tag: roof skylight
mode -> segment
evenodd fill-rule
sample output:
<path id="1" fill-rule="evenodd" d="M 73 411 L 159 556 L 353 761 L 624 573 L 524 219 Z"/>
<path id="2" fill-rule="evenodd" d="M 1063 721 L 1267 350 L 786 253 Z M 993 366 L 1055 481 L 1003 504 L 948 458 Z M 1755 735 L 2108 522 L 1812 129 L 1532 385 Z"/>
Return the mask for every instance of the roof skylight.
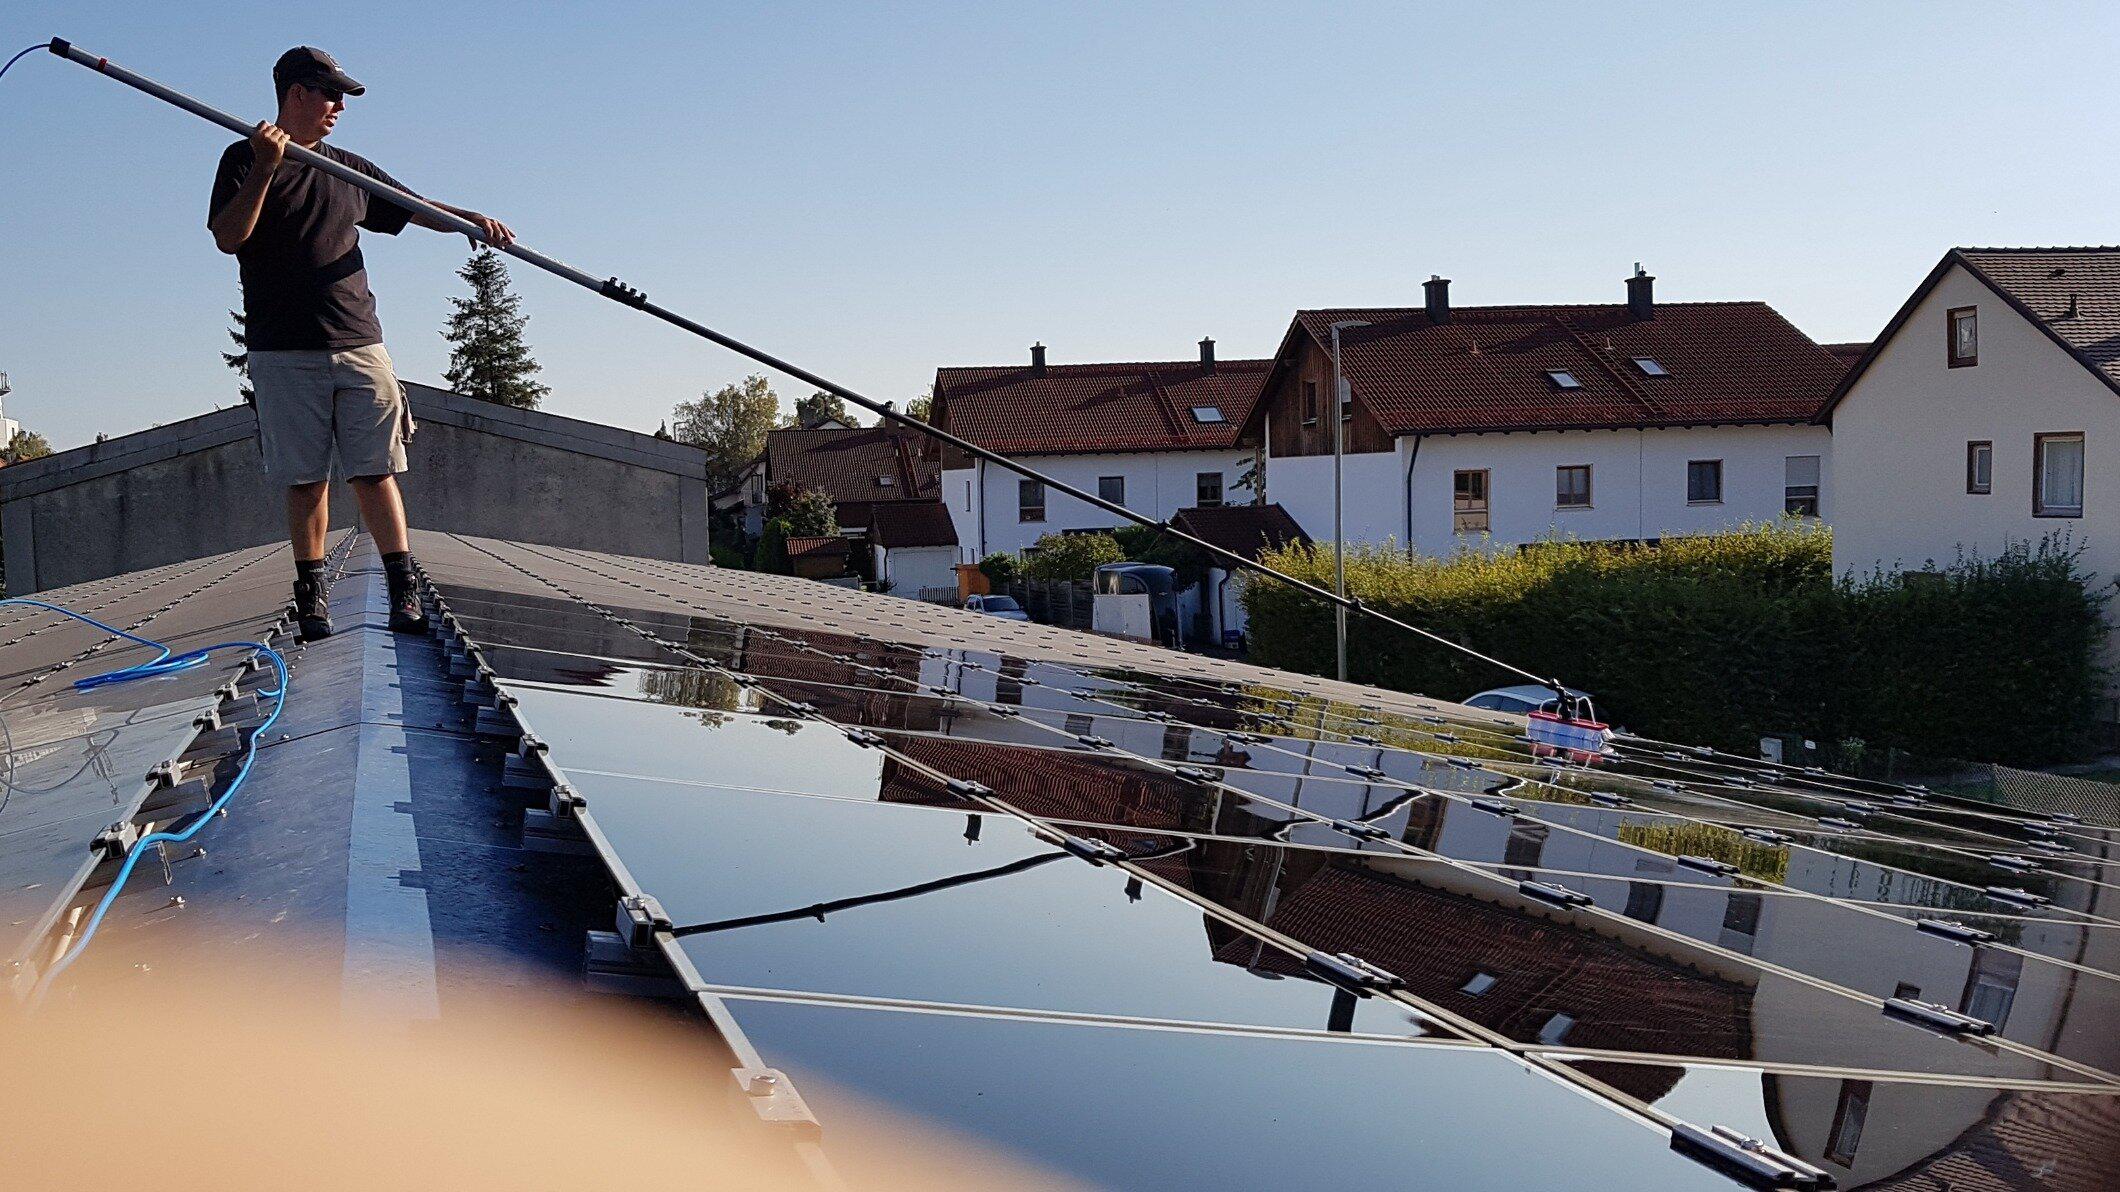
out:
<path id="1" fill-rule="evenodd" d="M 1656 359 L 1649 357 L 1634 357 L 1633 362 L 1645 376 L 1654 377 L 1666 377 L 1670 375 L 1669 371 Z"/>
<path id="2" fill-rule="evenodd" d="M 1193 406 L 1190 411 L 1195 422 L 1203 424 L 1220 424 L 1227 421 L 1218 406 Z"/>
<path id="3" fill-rule="evenodd" d="M 1565 370 L 1547 370 L 1545 375 L 1557 390 L 1573 390 L 1582 388 L 1581 383 L 1572 372 Z"/>

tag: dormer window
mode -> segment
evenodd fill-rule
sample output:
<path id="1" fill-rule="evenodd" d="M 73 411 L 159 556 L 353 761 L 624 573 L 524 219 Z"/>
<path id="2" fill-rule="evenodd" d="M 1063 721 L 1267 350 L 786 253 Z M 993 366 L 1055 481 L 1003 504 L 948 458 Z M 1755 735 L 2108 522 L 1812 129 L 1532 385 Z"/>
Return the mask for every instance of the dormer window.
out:
<path id="1" fill-rule="evenodd" d="M 1648 357 L 1635 357 L 1632 362 L 1641 371 L 1644 376 L 1655 378 L 1667 377 L 1671 374 L 1658 360 Z"/>
<path id="2" fill-rule="evenodd" d="M 1211 406 L 1192 406 L 1190 412 L 1194 422 L 1201 424 L 1221 424 L 1227 422 L 1219 407 Z"/>
<path id="3" fill-rule="evenodd" d="M 1978 365 L 1977 307 L 1952 308 L 1948 313 L 1948 366 L 1954 368 Z"/>
<path id="4" fill-rule="evenodd" d="M 1581 389 L 1581 383 L 1572 372 L 1565 370 L 1547 370 L 1545 375 L 1555 389 L 1564 391 Z"/>

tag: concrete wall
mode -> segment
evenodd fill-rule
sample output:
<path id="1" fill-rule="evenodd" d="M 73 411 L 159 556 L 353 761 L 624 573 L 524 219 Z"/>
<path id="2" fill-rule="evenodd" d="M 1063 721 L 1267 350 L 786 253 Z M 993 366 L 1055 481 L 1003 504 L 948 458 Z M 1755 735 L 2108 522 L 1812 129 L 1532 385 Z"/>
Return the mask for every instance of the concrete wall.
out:
<path id="1" fill-rule="evenodd" d="M 1461 537 L 1453 531 L 1453 474 L 1459 470 L 1488 469 L 1491 543 L 1509 545 L 1557 537 L 1590 540 L 1645 539 L 1776 519 L 1783 514 L 1787 459 L 1798 455 L 1819 457 L 1821 516 L 1832 521 L 1836 502 L 1829 431 L 1806 425 L 1617 430 L 1403 437 L 1394 452 L 1347 455 L 1344 461 L 1344 522 L 1348 542 L 1410 541 L 1420 553 L 1446 556 L 1462 543 L 1477 544 L 1477 535 Z M 1323 542 L 1332 539 L 1332 459 L 1328 456 L 1269 457 L 1266 478 L 1267 498 L 1284 506 L 1306 531 Z M 1723 500 L 1713 504 L 1690 504 L 1686 498 L 1689 460 L 1723 460 Z M 1555 506 L 1556 467 L 1577 465 L 1592 468 L 1592 504 L 1586 508 Z"/>
<path id="2" fill-rule="evenodd" d="M 1831 415 L 1840 475 L 1833 560 L 1838 571 L 1861 573 L 1878 566 L 1919 570 L 1931 561 L 1946 566 L 1959 555 L 1993 558 L 2009 543 L 2034 541 L 2051 532 L 2066 532 L 2084 551 L 2080 565 L 2107 591 L 2120 575 L 2120 396 L 1961 266 L 1954 266 L 1934 287 Z M 2034 435 L 2077 431 L 2085 435 L 2084 499 L 2081 517 L 2042 517 L 2033 515 Z M 1977 307 L 1978 364 L 1954 369 L 1947 365 L 1945 321 L 1950 308 Z M 1991 492 L 1967 493 L 1964 457 L 1970 440 L 1993 443 Z M 2106 663 L 2120 667 L 2120 634 L 2109 634 Z"/>
<path id="3" fill-rule="evenodd" d="M 1197 473 L 1217 471 L 1223 475 L 1224 503 L 1247 503 L 1250 493 L 1235 484 L 1252 457 L 1248 450 L 1203 450 L 1021 457 L 1018 462 L 1091 493 L 1097 493 L 1100 476 L 1124 476 L 1127 508 L 1163 520 L 1195 504 Z M 989 553 L 1021 551 L 1045 534 L 1072 529 L 1110 528 L 1126 523 L 1077 499 L 1048 491 L 1043 522 L 1019 522 L 1017 474 L 977 463 L 970 467 L 943 471 L 941 495 L 956 527 L 963 562 L 975 562 Z"/>
<path id="4" fill-rule="evenodd" d="M 410 447 L 411 472 L 401 478 L 413 527 L 701 563 L 709 561 L 704 456 L 695 449 L 637 433 L 543 413 L 511 409 L 422 385 L 406 384 L 418 428 Z M 261 474 L 254 413 L 239 406 L 0 470 L 0 535 L 4 535 L 7 588 L 18 595 L 272 541 L 285 535 L 283 491 Z M 356 523 L 350 491 L 334 484 L 331 524 L 342 528 Z"/>

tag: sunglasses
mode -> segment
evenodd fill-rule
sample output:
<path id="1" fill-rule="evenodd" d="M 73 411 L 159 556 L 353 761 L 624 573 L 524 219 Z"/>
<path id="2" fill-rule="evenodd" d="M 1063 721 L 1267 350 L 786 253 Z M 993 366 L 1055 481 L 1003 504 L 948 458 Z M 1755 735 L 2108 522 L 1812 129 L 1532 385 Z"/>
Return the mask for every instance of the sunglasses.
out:
<path id="1" fill-rule="evenodd" d="M 337 89 L 309 84 L 302 84 L 308 89 L 323 97 L 328 101 L 334 103 L 341 102 L 344 98 L 345 93 Z"/>

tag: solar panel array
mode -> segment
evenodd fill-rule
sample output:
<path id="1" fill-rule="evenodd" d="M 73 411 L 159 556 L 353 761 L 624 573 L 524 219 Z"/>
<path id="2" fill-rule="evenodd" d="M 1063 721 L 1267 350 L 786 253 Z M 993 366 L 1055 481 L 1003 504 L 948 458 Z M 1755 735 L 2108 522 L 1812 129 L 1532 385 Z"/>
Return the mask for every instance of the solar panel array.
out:
<path id="1" fill-rule="evenodd" d="M 417 548 L 451 625 L 561 785 L 554 805 L 575 818 L 692 992 L 757 1061 L 789 1072 L 831 1139 L 837 1097 L 861 1095 L 921 1114 L 1094 1185 L 1226 1188 L 1325 1178 L 1464 1187 L 1717 1187 L 1730 1175 L 1789 1186 L 2110 1188 L 2120 1149 L 2120 883 L 2114 826 L 2005 811 L 1948 795 L 1632 738 L 1592 766 L 1533 746 L 1517 718 L 789 579 L 556 548 L 427 535 Z"/>

